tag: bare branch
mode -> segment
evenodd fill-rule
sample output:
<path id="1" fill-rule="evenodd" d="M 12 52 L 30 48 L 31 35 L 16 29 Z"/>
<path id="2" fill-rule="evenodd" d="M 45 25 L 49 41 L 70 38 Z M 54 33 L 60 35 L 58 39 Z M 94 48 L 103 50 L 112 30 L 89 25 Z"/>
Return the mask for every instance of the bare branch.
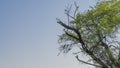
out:
<path id="1" fill-rule="evenodd" d="M 68 21 L 68 26 L 69 24 L 69 17 L 71 16 L 69 16 L 72 6 L 72 4 L 69 8 L 69 5 L 65 10 L 65 14 L 67 15 Z"/>
<path id="2" fill-rule="evenodd" d="M 74 12 L 74 19 L 76 14 L 76 13 L 79 7 L 77 5 L 75 1 L 74 4 L 76 8 Z"/>
<path id="3" fill-rule="evenodd" d="M 57 18 L 58 22 L 56 23 L 58 23 L 65 28 L 71 30 L 76 31 L 76 29 L 67 25 L 58 19 Z"/>
<path id="4" fill-rule="evenodd" d="M 101 66 L 90 63 L 87 62 L 79 59 L 77 54 L 76 58 L 78 61 L 83 63 L 87 64 L 98 67 L 103 67 Z"/>
<path id="5" fill-rule="evenodd" d="M 75 20 L 75 17 L 71 16 L 69 13 L 65 13 L 66 15 Z"/>

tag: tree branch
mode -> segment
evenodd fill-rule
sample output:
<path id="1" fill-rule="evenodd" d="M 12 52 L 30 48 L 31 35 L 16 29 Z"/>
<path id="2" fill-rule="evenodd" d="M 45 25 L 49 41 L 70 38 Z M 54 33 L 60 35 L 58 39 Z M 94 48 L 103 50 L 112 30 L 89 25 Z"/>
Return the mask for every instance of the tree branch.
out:
<path id="1" fill-rule="evenodd" d="M 58 19 L 58 22 L 56 23 L 58 23 L 65 28 L 73 31 L 77 34 L 79 38 L 78 39 L 78 40 L 81 44 L 84 51 L 91 57 L 92 57 L 93 61 L 94 60 L 99 64 L 103 66 L 103 68 L 108 68 L 107 65 L 103 64 L 105 63 L 103 62 L 93 54 L 94 53 L 86 48 L 88 47 L 86 47 L 84 42 L 78 29 L 76 29 L 67 25 Z M 72 36 L 68 34 L 68 36 L 71 36 L 72 38 Z"/>
<path id="2" fill-rule="evenodd" d="M 115 59 L 110 49 L 106 43 L 102 42 L 102 46 L 105 48 L 107 55 L 108 53 L 109 58 L 113 64 L 115 60 Z"/>
<path id="3" fill-rule="evenodd" d="M 98 67 L 103 67 L 101 66 L 90 63 L 87 62 L 79 59 L 77 55 L 76 58 L 79 62 L 81 62 L 87 64 Z"/>
<path id="4" fill-rule="evenodd" d="M 78 39 L 81 44 L 84 45 L 86 44 L 84 43 L 80 34 L 79 30 L 69 26 L 64 23 L 58 19 L 57 18 L 58 22 L 56 23 L 58 23 L 65 28 L 73 31 L 78 35 L 79 39 Z"/>
<path id="5" fill-rule="evenodd" d="M 58 19 L 57 18 L 58 22 L 56 22 L 65 28 L 73 31 L 76 31 L 76 29 L 67 25 Z"/>
<path id="6" fill-rule="evenodd" d="M 66 35 L 67 35 L 77 40 L 78 40 L 78 38 L 70 34 L 66 31 L 65 30 Z"/>
<path id="7" fill-rule="evenodd" d="M 75 1 L 74 4 L 76 8 L 74 12 L 74 19 L 76 14 L 76 13 L 79 7 L 77 5 Z"/>
<path id="8" fill-rule="evenodd" d="M 67 15 L 68 21 L 68 26 L 69 24 L 69 16 L 70 18 L 69 14 L 71 10 L 72 6 L 72 4 L 69 8 L 69 5 L 65 10 L 65 14 Z"/>

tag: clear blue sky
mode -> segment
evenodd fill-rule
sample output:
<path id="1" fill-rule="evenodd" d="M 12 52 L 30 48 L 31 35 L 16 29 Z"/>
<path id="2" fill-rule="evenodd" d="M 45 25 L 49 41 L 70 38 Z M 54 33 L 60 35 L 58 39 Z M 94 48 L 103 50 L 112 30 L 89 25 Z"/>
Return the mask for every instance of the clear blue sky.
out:
<path id="1" fill-rule="evenodd" d="M 88 68 L 89 66 L 79 63 L 78 62 L 74 57 L 74 56 L 69 54 L 67 55 L 63 55 L 57 56 L 58 52 L 59 52 L 57 48 L 59 47 L 59 44 L 57 42 L 58 36 L 61 32 L 62 34 L 62 27 L 56 23 L 56 18 L 58 18 L 63 19 L 67 17 L 64 14 L 64 9 L 66 8 L 67 4 L 73 4 L 74 1 L 77 1 L 78 5 L 80 5 L 80 8 L 78 8 L 82 11 L 88 9 L 89 6 L 95 5 L 96 0 L 0 0 L 0 68 Z"/>

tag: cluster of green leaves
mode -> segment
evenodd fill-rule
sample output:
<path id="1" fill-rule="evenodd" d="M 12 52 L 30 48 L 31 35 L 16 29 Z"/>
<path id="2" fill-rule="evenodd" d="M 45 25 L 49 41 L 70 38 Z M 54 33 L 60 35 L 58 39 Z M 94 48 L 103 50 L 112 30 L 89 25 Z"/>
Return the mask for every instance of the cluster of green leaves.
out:
<path id="1" fill-rule="evenodd" d="M 104 37 L 105 36 L 109 36 L 109 37 L 115 33 L 116 32 L 117 32 L 119 24 L 120 24 L 120 1 L 118 2 L 119 1 L 115 2 L 117 1 L 110 3 L 112 2 L 107 2 L 103 1 L 105 2 L 100 2 L 98 5 L 84 13 L 78 13 L 76 16 L 75 25 L 76 23 L 76 28 L 79 28 L 80 30 L 80 32 L 83 38 L 84 42 L 88 43 L 92 45 L 95 45 L 97 42 L 97 45 L 99 41 L 97 41 L 101 39 L 101 41 Z"/>
<path id="2" fill-rule="evenodd" d="M 78 13 L 76 17 L 76 21 L 75 19 L 76 23 L 76 27 L 80 27 L 80 29 L 84 29 L 84 31 L 88 31 L 89 29 L 91 30 L 95 30 L 100 31 L 100 33 L 110 34 L 116 31 L 118 29 L 116 29 L 117 27 L 120 23 L 120 7 L 119 9 L 120 5 L 120 2 L 111 3 L 105 2 L 101 2 L 101 3 L 96 6 L 96 7 L 91 10 L 88 10 L 86 13 L 82 14 Z M 81 31 L 82 33 L 82 30 Z"/>

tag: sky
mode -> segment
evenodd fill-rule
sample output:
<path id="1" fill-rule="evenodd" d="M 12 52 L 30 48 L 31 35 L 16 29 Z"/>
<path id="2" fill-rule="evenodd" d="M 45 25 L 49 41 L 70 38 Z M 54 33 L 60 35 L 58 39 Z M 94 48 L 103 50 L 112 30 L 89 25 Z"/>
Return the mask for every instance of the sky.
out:
<path id="1" fill-rule="evenodd" d="M 80 63 L 75 59 L 74 55 L 70 54 L 65 55 L 63 54 L 62 54 L 59 56 L 56 55 L 59 53 L 58 47 L 60 46 L 57 41 L 58 39 L 58 34 L 59 36 L 62 32 L 62 27 L 58 24 L 57 23 L 56 18 L 58 18 L 65 21 L 66 17 L 64 13 L 64 9 L 69 5 L 74 3 L 74 1 L 76 1 L 79 6 L 80 11 L 84 11 L 86 10 L 91 6 L 95 5 L 96 1 L 96 0 L 0 0 L 0 68 L 93 68 L 93 67 Z M 81 57 L 85 59 L 87 58 Z"/>

